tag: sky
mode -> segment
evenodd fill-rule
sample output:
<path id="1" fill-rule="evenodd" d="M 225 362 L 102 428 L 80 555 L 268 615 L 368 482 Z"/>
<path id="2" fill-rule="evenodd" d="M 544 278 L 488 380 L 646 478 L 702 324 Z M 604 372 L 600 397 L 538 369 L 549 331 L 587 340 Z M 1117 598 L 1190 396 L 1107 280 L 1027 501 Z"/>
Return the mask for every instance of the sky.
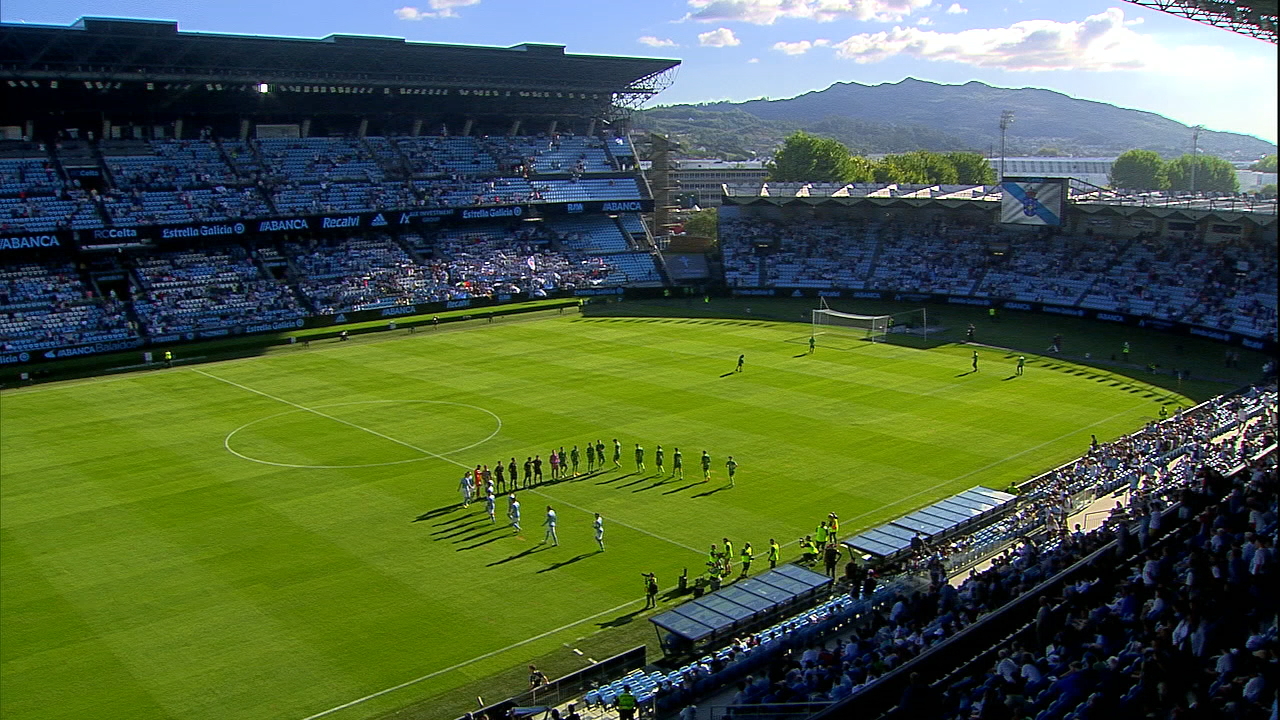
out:
<path id="1" fill-rule="evenodd" d="M 666 104 L 790 97 L 841 82 L 877 84 L 910 77 L 953 85 L 975 80 L 1002 87 L 1036 87 L 1156 113 L 1190 125 L 1254 135 L 1274 143 L 1277 139 L 1277 49 L 1273 44 L 1116 0 L 1001 0 L 603 0 L 273 0 L 1 0 L 0 21 L 67 25 L 84 15 L 176 20 L 183 31 L 322 37 L 333 33 L 393 36 L 415 41 L 507 46 L 527 42 L 565 45 L 569 53 L 651 56 L 683 60 L 675 81 L 653 104 Z"/>

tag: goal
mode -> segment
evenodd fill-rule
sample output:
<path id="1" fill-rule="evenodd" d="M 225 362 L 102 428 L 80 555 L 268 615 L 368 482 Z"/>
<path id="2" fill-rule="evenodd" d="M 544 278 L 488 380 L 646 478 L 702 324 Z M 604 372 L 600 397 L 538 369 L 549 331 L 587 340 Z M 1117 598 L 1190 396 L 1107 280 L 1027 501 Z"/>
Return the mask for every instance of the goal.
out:
<path id="1" fill-rule="evenodd" d="M 891 333 L 900 333 L 904 332 L 924 338 L 927 333 L 927 314 L 924 308 L 897 313 L 878 315 L 868 315 L 843 312 L 831 309 L 823 297 L 821 303 L 822 307 L 812 310 L 812 325 L 811 336 L 816 340 L 825 335 L 835 335 L 856 338 L 872 342 L 884 342 Z"/>

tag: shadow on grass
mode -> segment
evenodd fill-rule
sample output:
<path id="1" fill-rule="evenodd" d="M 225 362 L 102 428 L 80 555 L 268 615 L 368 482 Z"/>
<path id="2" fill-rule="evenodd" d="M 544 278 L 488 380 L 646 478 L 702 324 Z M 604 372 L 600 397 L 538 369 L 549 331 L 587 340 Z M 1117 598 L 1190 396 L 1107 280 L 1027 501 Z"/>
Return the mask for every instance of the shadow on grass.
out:
<path id="1" fill-rule="evenodd" d="M 551 546 L 541 545 L 537 545 L 519 553 L 500 560 L 489 563 L 486 567 L 492 567 L 516 560 L 530 555 L 539 552 L 549 549 Z"/>
<path id="2" fill-rule="evenodd" d="M 461 528 L 454 532 L 436 537 L 431 538 L 433 542 L 437 542 L 449 540 L 474 532 L 475 528 Z M 462 539 L 454 542 L 464 542 L 472 538 L 463 537 Z"/>
<path id="3" fill-rule="evenodd" d="M 617 487 L 620 488 L 630 487 L 641 483 L 656 476 L 654 475 L 646 475 L 648 476 L 641 477 L 629 483 L 624 484 Z M 637 472 L 632 474 L 638 474 Z"/>
<path id="4" fill-rule="evenodd" d="M 631 473 L 626 473 L 618 476 L 611 479 L 596 483 L 596 485 L 607 485 L 632 476 L 638 473 L 633 472 Z"/>
<path id="5" fill-rule="evenodd" d="M 797 359 L 800 358 L 806 357 L 809 353 L 802 353 L 792 356 L 792 357 Z"/>
<path id="6" fill-rule="evenodd" d="M 970 370 L 972 371 L 963 372 L 956 375 L 957 378 L 964 377 L 973 374 L 977 372 L 976 370 Z"/>
<path id="7" fill-rule="evenodd" d="M 637 493 L 642 492 L 656 488 L 664 485 L 672 481 L 672 478 L 668 478 L 660 481 L 656 483 L 640 488 L 630 491 L 633 493 Z"/>
<path id="8" fill-rule="evenodd" d="M 547 567 L 537 571 L 537 573 L 543 573 L 550 572 L 571 564 L 575 563 L 596 553 L 582 553 L 568 560 L 553 564 Z"/>
<path id="9" fill-rule="evenodd" d="M 474 540 L 475 540 L 498 531 L 500 528 L 495 525 L 495 526 L 481 532 L 478 532 L 458 539 L 453 541 L 453 544 L 460 544 Z"/>
<path id="10" fill-rule="evenodd" d="M 465 522 L 461 522 L 444 527 L 440 524 L 435 526 L 442 529 L 432 531 L 431 535 L 442 535 L 450 533 L 454 533 L 460 531 L 465 532 L 468 527 L 481 521 L 482 518 L 469 516 Z"/>
<path id="11" fill-rule="evenodd" d="M 414 522 L 419 522 L 434 519 L 451 513 L 457 510 L 464 509 L 461 502 L 433 509 L 416 517 Z M 451 523 L 464 518 L 454 518 L 454 519 L 443 521 L 440 525 Z"/>
<path id="12" fill-rule="evenodd" d="M 726 373 L 719 376 L 721 378 L 726 378 L 731 376 L 735 374 L 734 370 Z"/>
<path id="13" fill-rule="evenodd" d="M 1003 377 L 1003 381 L 1008 381 L 1016 379 L 1019 376 L 1015 375 L 1011 375 L 1004 378 Z"/>
<path id="14" fill-rule="evenodd" d="M 613 619 L 598 623 L 597 626 L 601 628 L 620 627 L 627 625 L 638 616 L 644 612 L 643 608 L 621 615 Z"/>
<path id="15" fill-rule="evenodd" d="M 666 495 L 678 493 L 691 488 L 696 487 L 702 484 L 701 481 L 688 484 L 681 487 L 666 491 L 662 494 Z"/>
<path id="16" fill-rule="evenodd" d="M 503 539 L 504 535 L 499 535 L 483 541 L 467 546 L 456 548 L 455 551 L 458 552 L 475 549 L 497 541 Z"/>
<path id="17" fill-rule="evenodd" d="M 730 486 L 725 485 L 718 488 L 694 495 L 691 497 L 698 498 L 707 497 L 713 495 L 722 491 L 730 489 Z"/>

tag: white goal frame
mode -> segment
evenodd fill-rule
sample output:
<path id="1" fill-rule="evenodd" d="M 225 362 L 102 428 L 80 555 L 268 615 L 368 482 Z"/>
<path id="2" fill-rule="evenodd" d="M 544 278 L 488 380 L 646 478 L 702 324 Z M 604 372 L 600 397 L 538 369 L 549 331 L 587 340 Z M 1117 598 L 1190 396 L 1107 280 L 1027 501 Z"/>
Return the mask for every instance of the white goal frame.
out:
<path id="1" fill-rule="evenodd" d="M 820 299 L 821 307 L 811 310 L 811 339 L 816 340 L 818 336 L 832 331 L 853 335 L 871 342 L 884 342 L 889 334 L 897 328 L 912 325 L 918 320 L 920 324 L 919 334 L 927 339 L 927 310 L 923 308 L 898 313 L 878 315 L 868 315 L 842 312 L 830 308 L 825 297 Z"/>

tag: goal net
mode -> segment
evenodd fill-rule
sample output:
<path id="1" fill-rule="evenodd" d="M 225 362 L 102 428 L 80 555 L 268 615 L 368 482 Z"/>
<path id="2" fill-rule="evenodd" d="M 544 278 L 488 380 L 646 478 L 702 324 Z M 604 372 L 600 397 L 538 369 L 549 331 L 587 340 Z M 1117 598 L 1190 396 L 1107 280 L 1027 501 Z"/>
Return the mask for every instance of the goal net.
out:
<path id="1" fill-rule="evenodd" d="M 835 333 L 846 336 L 851 335 L 874 342 L 883 340 L 888 331 L 891 315 L 864 315 L 840 312 L 829 308 L 821 308 L 812 310 L 812 334 L 815 338 L 826 334 Z"/>
<path id="2" fill-rule="evenodd" d="M 927 318 L 925 309 L 920 309 L 890 314 L 874 315 L 842 312 L 830 308 L 823 298 L 822 307 L 812 310 L 812 337 L 816 340 L 822 340 L 824 336 L 834 336 L 851 337 L 872 342 L 884 342 L 891 333 L 907 333 L 924 337 L 927 332 Z"/>

